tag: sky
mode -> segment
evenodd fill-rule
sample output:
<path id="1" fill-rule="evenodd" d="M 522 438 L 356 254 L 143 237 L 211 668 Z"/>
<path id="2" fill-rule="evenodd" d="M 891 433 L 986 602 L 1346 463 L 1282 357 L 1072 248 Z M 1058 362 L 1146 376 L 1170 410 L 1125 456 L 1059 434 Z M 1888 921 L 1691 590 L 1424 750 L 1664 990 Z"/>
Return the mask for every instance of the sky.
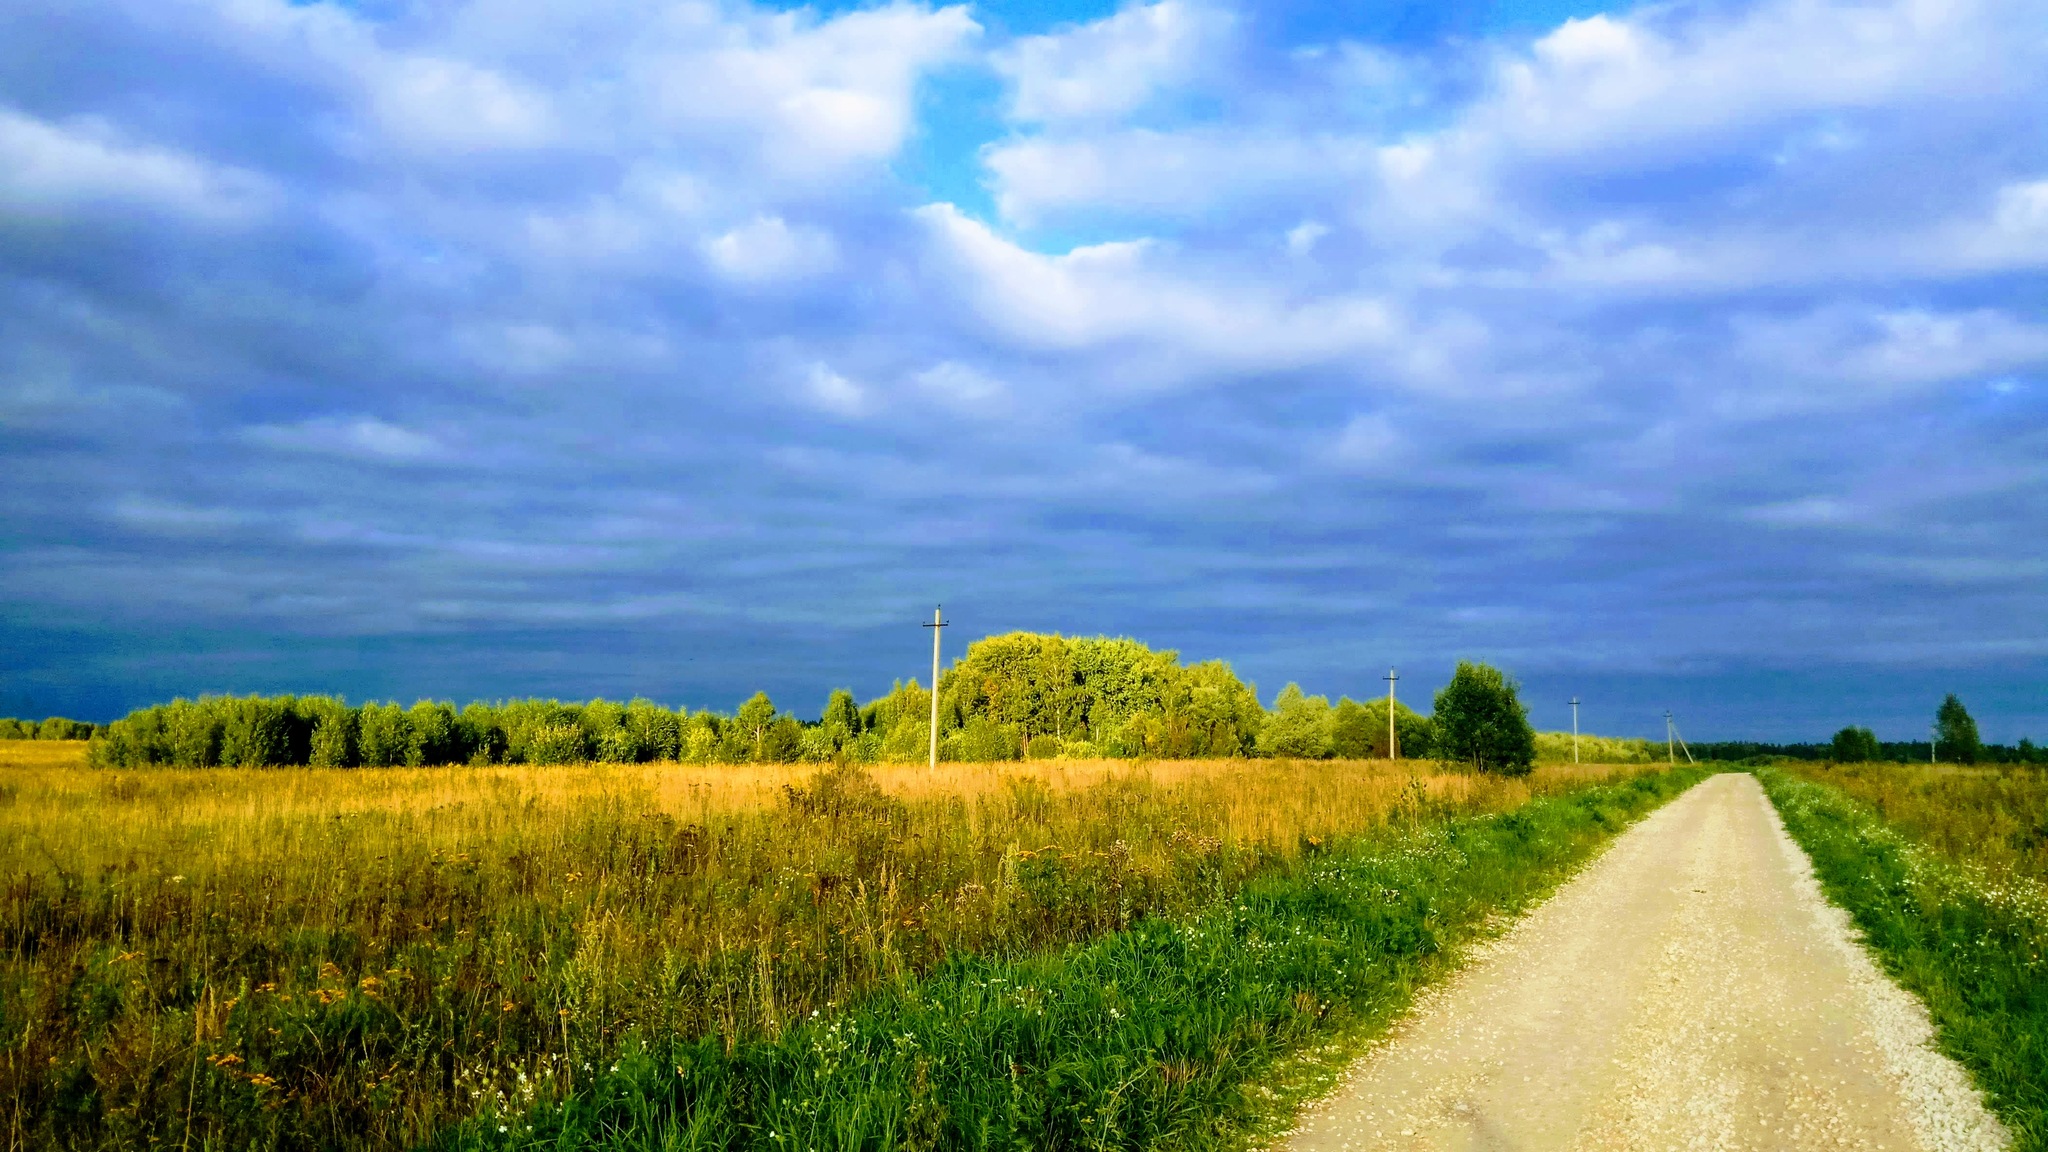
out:
<path id="1" fill-rule="evenodd" d="M 1460 658 L 1492 661 L 1517 676 L 1539 727 L 1565 728 L 1577 694 L 1586 731 L 1661 736 L 1665 709 L 1693 739 L 1823 739 L 1844 723 L 1919 738 L 1944 692 L 1960 693 L 1989 740 L 2048 739 L 2048 29 L 2037 0 L 1757 0 L 1745 3 L 1122 3 L 852 4 L 9 0 L 0 31 L 0 713 L 99 719 L 182 693 L 318 691 L 375 699 L 633 696 L 727 710 L 758 688 L 812 715 L 836 685 L 866 697 L 928 669 L 931 606 L 946 605 L 949 645 L 1011 629 L 1130 635 L 1193 659 L 1224 658 L 1261 688 L 1371 696 L 1397 666 L 1403 697 L 1422 703 Z"/>

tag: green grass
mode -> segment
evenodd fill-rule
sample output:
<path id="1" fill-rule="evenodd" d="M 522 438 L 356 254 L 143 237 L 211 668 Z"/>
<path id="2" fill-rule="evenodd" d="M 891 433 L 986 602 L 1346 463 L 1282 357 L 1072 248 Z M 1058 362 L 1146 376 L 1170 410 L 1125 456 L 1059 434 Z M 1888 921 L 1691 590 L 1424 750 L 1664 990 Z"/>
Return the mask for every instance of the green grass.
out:
<path id="1" fill-rule="evenodd" d="M 1279 1123 L 1328 1076 L 1281 1073 L 1315 1045 L 1351 1046 L 1406 1007 L 1414 990 L 1453 964 L 1459 947 L 1544 895 L 1626 824 L 1703 778 L 1705 769 L 1686 769 L 1534 800 L 1515 810 L 1332 842 L 1284 870 L 1256 878 L 1225 903 L 1177 920 L 1147 919 L 1095 940 L 1024 957 L 958 956 L 928 974 L 878 989 L 846 1008 L 793 1022 L 775 1035 L 742 1040 L 629 1038 L 621 1058 L 597 1068 L 571 1059 L 525 1101 L 515 1094 L 495 1098 L 495 1112 L 456 1127 L 435 1142 L 440 1149 L 616 1149 L 1227 1148 Z"/>
<path id="2" fill-rule="evenodd" d="M 1806 850 L 1829 897 L 1851 914 L 1885 969 L 1929 1006 L 1941 1048 L 1966 1067 L 2013 1135 L 2018 1152 L 2048 1150 L 2048 948 L 2048 888 L 2024 874 L 1937 851 L 1883 820 L 1870 806 L 1806 772 L 1766 768 L 1757 772 L 1793 838 Z M 1956 790 L 1944 828 L 1968 818 L 1974 790 Z M 2004 819 L 2002 813 L 1986 808 L 1974 816 L 1988 828 Z"/>

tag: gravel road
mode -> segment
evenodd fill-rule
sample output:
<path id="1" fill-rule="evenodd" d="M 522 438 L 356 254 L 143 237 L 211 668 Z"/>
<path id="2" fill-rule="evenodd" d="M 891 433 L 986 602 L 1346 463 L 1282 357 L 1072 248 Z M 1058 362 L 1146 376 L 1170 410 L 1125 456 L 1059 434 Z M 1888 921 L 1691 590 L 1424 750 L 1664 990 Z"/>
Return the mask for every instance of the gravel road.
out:
<path id="1" fill-rule="evenodd" d="M 1855 939 L 1847 916 L 1825 902 L 1804 853 L 1788 838 L 1757 781 L 1745 774 L 1724 774 L 1708 779 L 1619 837 L 1607 852 L 1454 977 L 1423 997 L 1415 1012 L 1355 1066 L 1334 1096 L 1307 1111 L 1285 1146 L 1297 1152 L 1378 1149 L 2003 1149 L 2009 1140 L 1958 1066 L 1933 1050 L 1925 1008 L 1881 974 Z"/>

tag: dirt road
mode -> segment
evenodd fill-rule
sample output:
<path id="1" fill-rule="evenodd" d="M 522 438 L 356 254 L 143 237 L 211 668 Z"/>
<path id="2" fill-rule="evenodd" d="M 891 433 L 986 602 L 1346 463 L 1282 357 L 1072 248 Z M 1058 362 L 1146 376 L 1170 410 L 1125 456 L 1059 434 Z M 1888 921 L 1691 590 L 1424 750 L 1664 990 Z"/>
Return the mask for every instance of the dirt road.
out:
<path id="1" fill-rule="evenodd" d="M 1424 998 L 1415 1013 L 1356 1067 L 1335 1095 L 1307 1113 L 1286 1146 L 1296 1152 L 1379 1149 L 1999 1149 L 2008 1140 L 1958 1066 L 1933 1051 L 1924 1007 L 1883 976 L 1852 937 L 1848 919 L 1823 899 L 1804 854 L 1788 839 L 1757 782 L 1745 774 L 1712 777 L 1620 837 L 1607 853 L 1451 980 Z"/>

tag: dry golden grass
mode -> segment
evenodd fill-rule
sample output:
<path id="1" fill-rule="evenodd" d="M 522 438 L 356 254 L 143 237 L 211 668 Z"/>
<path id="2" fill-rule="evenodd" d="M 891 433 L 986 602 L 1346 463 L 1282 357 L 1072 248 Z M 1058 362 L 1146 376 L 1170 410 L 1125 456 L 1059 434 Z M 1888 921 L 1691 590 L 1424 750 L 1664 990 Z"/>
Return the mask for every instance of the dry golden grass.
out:
<path id="1" fill-rule="evenodd" d="M 1886 822 L 1947 858 L 2037 882 L 2048 881 L 2048 772 L 2034 766 L 1876 763 L 1864 764 L 1821 764 L 1786 761 L 1782 768 L 1835 787 L 1873 807 Z"/>
<path id="2" fill-rule="evenodd" d="M 802 786 L 820 771 L 812 764 L 511 766 L 356 769 L 90 769 L 81 742 L 0 741 L 0 834 L 17 849 L 0 848 L 0 869 L 33 868 L 37 855 L 68 871 L 89 872 L 110 859 L 133 860 L 138 848 L 194 874 L 212 858 L 236 861 L 322 835 L 328 823 L 373 817 L 413 846 L 457 851 L 519 825 L 529 830 L 602 808 L 702 822 L 786 807 L 789 788 Z M 1417 803 L 1441 810 L 1502 810 L 1534 796 L 1599 781 L 1638 765 L 1548 763 L 1520 781 L 1447 770 L 1430 761 L 1096 760 L 965 764 L 873 766 L 867 774 L 884 794 L 913 806 L 956 800 L 967 831 L 979 833 L 992 810 L 978 802 L 1038 784 L 1051 797 L 1132 785 L 1187 800 L 1203 835 L 1292 856 L 1304 838 L 1357 832 Z"/>
<path id="3" fill-rule="evenodd" d="M 16 1038 L 0 1056 L 0 1099 L 15 1102 L 14 1139 L 125 1147 L 181 1135 L 281 1147 L 279 1132 L 303 1132 L 305 1146 L 413 1144 L 495 1096 L 614 1049 L 626 1033 L 737 1038 L 762 1034 L 962 952 L 1016 954 L 1090 938 L 1144 918 L 1200 909 L 1324 841 L 1423 819 L 1513 809 L 1533 796 L 1642 770 L 1639 766 L 1547 765 L 1523 781 L 1482 777 L 1421 762 L 1069 762 L 879 767 L 871 775 L 796 765 L 103 770 L 86 767 L 81 746 L 0 741 L 0 1015 Z"/>

